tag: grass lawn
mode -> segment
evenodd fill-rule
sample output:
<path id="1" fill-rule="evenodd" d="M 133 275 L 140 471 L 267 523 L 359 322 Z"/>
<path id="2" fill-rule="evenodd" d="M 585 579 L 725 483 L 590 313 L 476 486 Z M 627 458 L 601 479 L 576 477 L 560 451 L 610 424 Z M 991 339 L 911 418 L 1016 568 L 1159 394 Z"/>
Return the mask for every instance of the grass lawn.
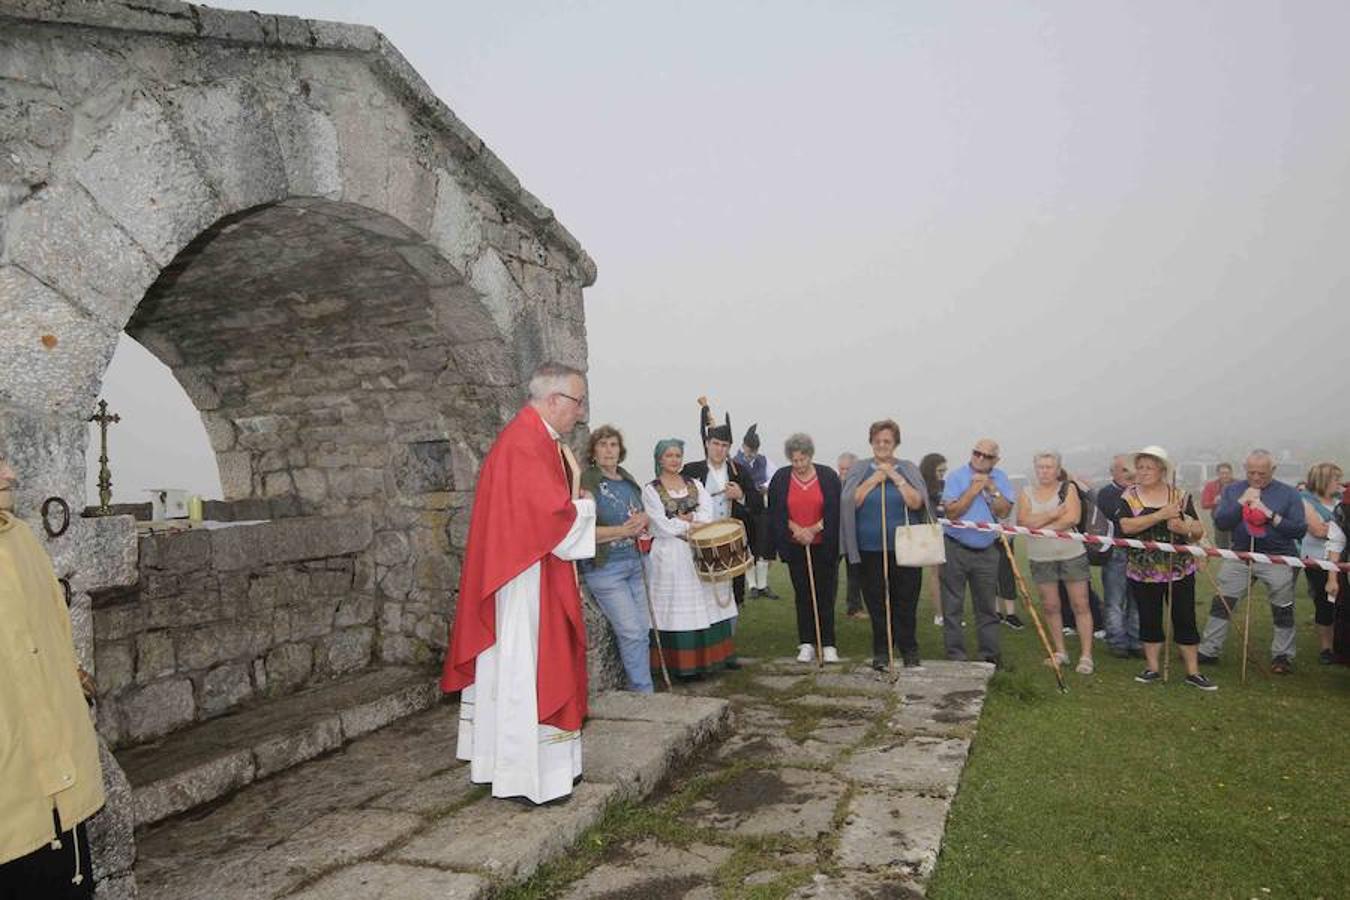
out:
<path id="1" fill-rule="evenodd" d="M 935 900 L 1056 897 L 1195 898 L 1347 898 L 1350 889 L 1350 669 L 1318 665 L 1311 604 L 1300 572 L 1296 674 L 1277 678 L 1249 669 L 1247 686 L 1239 685 L 1240 629 L 1234 629 L 1220 666 L 1205 670 L 1221 687 L 1210 695 L 1181 684 L 1181 662 L 1173 661 L 1171 684 L 1142 686 L 1131 679 L 1143 664 L 1096 652 L 1097 674 L 1085 677 L 1066 670 L 1070 693 L 1060 695 L 1042 659 L 1034 629 L 1002 632 L 1005 670 L 995 676 L 948 825 L 944 848 L 928 894 Z M 738 651 L 749 657 L 786 656 L 796 651 L 795 616 L 785 566 L 774 564 L 772 580 L 781 601 L 753 600 L 743 612 L 737 635 Z M 844 617 L 841 602 L 836 617 L 840 653 L 855 660 L 870 656 L 870 625 Z M 919 616 L 921 654 L 941 658 L 942 644 L 930 601 L 933 585 L 925 581 Z M 1252 618 L 1253 657 L 1267 663 L 1272 618 L 1260 587 Z M 1201 578 L 1197 613 L 1202 629 L 1212 591 Z M 968 616 L 968 648 L 975 648 L 973 616 Z M 1068 652 L 1077 659 L 1077 638 L 1069 637 Z"/>

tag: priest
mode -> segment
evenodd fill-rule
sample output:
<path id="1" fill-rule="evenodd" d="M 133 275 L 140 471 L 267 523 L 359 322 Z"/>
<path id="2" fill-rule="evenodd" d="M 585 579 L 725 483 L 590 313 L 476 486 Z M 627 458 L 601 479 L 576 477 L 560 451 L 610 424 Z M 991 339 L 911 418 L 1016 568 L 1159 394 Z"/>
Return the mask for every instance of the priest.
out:
<path id="1" fill-rule="evenodd" d="M 500 434 L 481 465 L 460 581 L 457 607 L 441 683 L 443 692 L 462 692 L 457 757 L 470 762 L 470 781 L 492 785 L 492 795 L 537 805 L 565 799 L 582 772 L 580 730 L 587 711 L 586 633 L 574 561 L 594 557 L 596 513 L 594 500 L 579 488 L 580 468 L 564 438 L 588 412 L 584 373 L 557 363 L 543 363 L 530 377 L 528 402 Z"/>

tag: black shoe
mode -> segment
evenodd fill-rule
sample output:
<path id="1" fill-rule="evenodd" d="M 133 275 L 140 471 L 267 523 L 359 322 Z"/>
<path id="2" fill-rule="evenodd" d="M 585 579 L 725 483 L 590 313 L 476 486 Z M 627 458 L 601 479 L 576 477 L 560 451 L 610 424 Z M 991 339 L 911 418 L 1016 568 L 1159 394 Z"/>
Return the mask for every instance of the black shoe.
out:
<path id="1" fill-rule="evenodd" d="M 1197 660 L 1200 665 L 1217 665 L 1219 662 L 1219 657 L 1215 656 L 1211 656 L 1203 653 L 1197 653 Z"/>
<path id="2" fill-rule="evenodd" d="M 1218 686 L 1203 674 L 1187 675 L 1184 683 L 1200 690 L 1210 692 L 1218 690 Z"/>
<path id="3" fill-rule="evenodd" d="M 1292 663 L 1284 654 L 1273 658 L 1271 665 L 1271 673 L 1279 675 L 1288 675 L 1293 674 L 1293 668 Z"/>
<path id="4" fill-rule="evenodd" d="M 903 667 L 911 669 L 919 669 L 923 668 L 920 657 L 917 652 L 912 652 L 903 655 Z"/>
<path id="5" fill-rule="evenodd" d="M 737 660 L 733 658 L 725 661 L 724 666 L 726 669 L 734 671 L 742 669 L 742 664 Z"/>
<path id="6" fill-rule="evenodd" d="M 997 671 L 1002 669 L 1001 656 L 996 655 L 994 656 L 984 656 L 981 661 L 993 664 Z"/>
<path id="7" fill-rule="evenodd" d="M 779 596 L 769 588 L 765 588 L 760 591 L 760 596 L 767 599 L 771 599 L 776 600 L 781 598 Z"/>
<path id="8" fill-rule="evenodd" d="M 761 595 L 762 592 L 757 588 L 750 588 L 747 592 L 748 599 L 758 599 Z"/>
<path id="9" fill-rule="evenodd" d="M 1334 663 L 1333 655 L 1331 650 L 1324 649 L 1319 652 L 1319 663 L 1322 665 L 1330 665 Z"/>
<path id="10" fill-rule="evenodd" d="M 1016 631 L 1024 630 L 1024 624 L 1014 612 L 1003 617 L 1003 624 Z"/>
<path id="11" fill-rule="evenodd" d="M 871 668 L 875 671 L 880 672 L 884 672 L 888 670 L 888 660 L 884 658 L 874 658 L 871 663 Z"/>
<path id="12" fill-rule="evenodd" d="M 1134 677 L 1135 681 L 1142 684 L 1149 684 L 1160 683 L 1162 679 L 1161 675 L 1157 671 L 1146 668 Z"/>

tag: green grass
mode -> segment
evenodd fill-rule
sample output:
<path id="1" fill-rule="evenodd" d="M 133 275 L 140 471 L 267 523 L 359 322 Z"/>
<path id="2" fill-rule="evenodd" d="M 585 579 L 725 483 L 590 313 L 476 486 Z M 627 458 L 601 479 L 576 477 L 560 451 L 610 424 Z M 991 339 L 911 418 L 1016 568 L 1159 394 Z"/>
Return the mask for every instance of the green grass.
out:
<path id="1" fill-rule="evenodd" d="M 1170 685 L 1140 686 L 1131 679 L 1142 666 L 1137 660 L 1117 660 L 1098 649 L 1096 675 L 1085 677 L 1066 671 L 1070 693 L 1058 694 L 1032 629 L 1002 632 L 1005 670 L 995 676 L 951 816 L 939 865 L 927 895 L 933 898 L 1157 897 L 1178 898 L 1350 898 L 1350 670 L 1319 666 L 1310 604 L 1299 576 L 1297 672 L 1277 679 L 1250 669 L 1246 686 L 1239 685 L 1240 631 L 1234 628 L 1222 664 L 1208 672 L 1221 687 L 1212 695 L 1181 685 L 1181 664 L 1174 660 Z M 774 565 L 772 579 L 780 601 L 753 601 L 744 609 L 737 635 L 738 652 L 768 658 L 796 653 L 795 616 L 784 566 Z M 870 655 L 870 625 L 846 618 L 839 603 L 836 618 L 840 653 L 857 661 Z M 928 659 L 942 656 L 940 631 L 932 623 L 931 584 L 925 582 L 919 617 L 921 653 Z M 1271 625 L 1269 608 L 1259 587 L 1251 628 L 1254 658 L 1267 662 Z M 1211 593 L 1202 579 L 1197 614 L 1203 628 Z M 974 650 L 973 616 L 968 615 L 968 646 Z M 1070 655 L 1076 657 L 1077 638 L 1067 638 Z"/>

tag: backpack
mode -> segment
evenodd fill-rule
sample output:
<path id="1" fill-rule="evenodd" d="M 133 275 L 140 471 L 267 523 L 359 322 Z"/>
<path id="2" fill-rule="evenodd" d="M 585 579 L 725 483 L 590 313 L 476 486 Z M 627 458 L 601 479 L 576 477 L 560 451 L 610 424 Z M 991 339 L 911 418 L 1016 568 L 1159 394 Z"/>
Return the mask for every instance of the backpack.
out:
<path id="1" fill-rule="evenodd" d="M 1079 490 L 1080 508 L 1080 517 L 1075 530 L 1083 534 L 1100 537 L 1113 537 L 1115 528 L 1109 517 L 1098 507 L 1096 489 L 1091 489 L 1085 492 Z M 1090 565 L 1103 566 L 1112 554 L 1114 547 L 1095 543 L 1084 543 Z M 1067 499 L 1068 481 L 1061 483 L 1059 497 L 1061 504 Z"/>

